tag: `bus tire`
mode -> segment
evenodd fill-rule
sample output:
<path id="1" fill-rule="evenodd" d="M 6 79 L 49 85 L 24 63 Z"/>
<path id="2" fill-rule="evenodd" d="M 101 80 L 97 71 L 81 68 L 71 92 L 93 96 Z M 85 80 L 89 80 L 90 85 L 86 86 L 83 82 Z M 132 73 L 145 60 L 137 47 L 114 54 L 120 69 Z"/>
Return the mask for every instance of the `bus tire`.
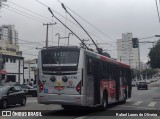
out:
<path id="1" fill-rule="evenodd" d="M 104 92 L 102 102 L 102 107 L 101 105 L 100 110 L 105 111 L 108 105 L 108 96 L 106 92 Z"/>

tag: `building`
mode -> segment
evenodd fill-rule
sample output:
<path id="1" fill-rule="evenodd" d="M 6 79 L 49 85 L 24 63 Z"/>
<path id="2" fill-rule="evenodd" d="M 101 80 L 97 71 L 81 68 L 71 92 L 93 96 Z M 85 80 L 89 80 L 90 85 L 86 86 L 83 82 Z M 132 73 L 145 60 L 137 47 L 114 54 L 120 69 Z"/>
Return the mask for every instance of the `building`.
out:
<path id="1" fill-rule="evenodd" d="M 131 33 L 124 33 L 126 34 L 122 34 L 122 39 L 118 39 L 117 42 L 117 57 L 120 62 L 125 63 L 131 66 L 131 68 L 140 69 L 140 61 L 139 46 L 138 40 L 137 38 L 133 38 L 133 34 Z"/>
<path id="2" fill-rule="evenodd" d="M 2 60 L 3 58 L 2 67 L 3 71 L 7 71 L 6 72 L 5 80 L 3 80 L 2 84 L 7 83 L 11 83 L 9 82 L 16 83 L 21 83 L 22 85 L 23 81 L 22 79 L 24 79 L 24 68 L 23 70 L 24 64 L 24 58 L 20 56 L 14 56 L 10 55 L 2 54 Z"/>
<path id="3" fill-rule="evenodd" d="M 15 26 L 13 25 L 2 25 L 0 28 L 0 40 L 8 41 L 9 43 L 14 45 L 18 44 L 18 33 L 15 29 Z"/>
<path id="4" fill-rule="evenodd" d="M 22 56 L 22 52 L 20 50 L 19 52 L 18 37 L 18 33 L 15 29 L 15 26 L 13 25 L 2 25 L 0 28 L 0 52 L 5 54 L 12 55 L 17 56 L 15 55 Z"/>
<path id="5" fill-rule="evenodd" d="M 24 83 L 26 84 L 33 83 L 31 84 L 36 84 L 37 72 L 37 65 L 38 59 L 34 59 L 32 60 L 28 60 L 24 61 Z"/>
<path id="6" fill-rule="evenodd" d="M 14 82 L 23 83 L 24 75 L 24 71 L 23 66 L 24 68 L 24 58 L 22 57 L 22 53 L 19 49 L 18 40 L 18 32 L 15 30 L 15 26 L 13 25 L 4 25 L 0 26 L 0 54 L 2 55 L 1 59 L 3 59 L 0 68 L 1 66 L 0 71 L 4 71 L 7 72 L 5 79 L 6 78 L 2 83 L 2 76 L 0 76 L 0 84 L 3 84 L 5 80 L 5 83 L 10 82 Z"/>

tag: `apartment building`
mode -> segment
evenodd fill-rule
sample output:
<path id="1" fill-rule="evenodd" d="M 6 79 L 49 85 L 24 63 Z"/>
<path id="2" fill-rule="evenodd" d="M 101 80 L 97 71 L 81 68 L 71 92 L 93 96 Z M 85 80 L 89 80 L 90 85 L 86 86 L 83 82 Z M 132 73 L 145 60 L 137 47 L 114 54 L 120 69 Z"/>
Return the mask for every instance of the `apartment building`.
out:
<path id="1" fill-rule="evenodd" d="M 131 68 L 139 69 L 140 67 L 140 58 L 139 45 L 138 40 L 137 38 L 133 38 L 133 34 L 131 33 L 123 33 L 122 35 L 122 39 L 118 39 L 117 42 L 117 57 L 120 62 L 127 64 L 131 66 Z"/>

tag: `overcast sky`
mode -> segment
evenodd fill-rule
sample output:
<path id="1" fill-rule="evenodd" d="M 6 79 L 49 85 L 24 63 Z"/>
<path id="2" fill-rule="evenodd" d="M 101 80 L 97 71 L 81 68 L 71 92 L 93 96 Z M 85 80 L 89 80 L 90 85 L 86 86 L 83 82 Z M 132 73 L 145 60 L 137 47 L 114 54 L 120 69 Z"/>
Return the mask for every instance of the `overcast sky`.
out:
<path id="1" fill-rule="evenodd" d="M 71 29 L 82 39 L 90 39 L 79 26 L 75 22 L 64 10 L 61 6 L 60 2 L 64 3 L 68 7 L 67 9 L 81 24 L 90 34 L 94 40 L 98 43 L 105 43 L 102 45 L 98 45 L 110 54 L 112 58 L 117 58 L 117 53 L 116 40 L 122 38 L 122 33 L 133 33 L 133 37 L 142 38 L 148 37 L 160 34 L 160 24 L 158 18 L 155 0 L 8 0 L 7 5 L 0 10 L 0 25 L 7 24 L 11 24 L 15 25 L 15 27 L 19 34 L 19 39 L 20 50 L 24 51 L 23 55 L 26 59 L 30 59 L 37 58 L 37 53 L 39 49 L 45 46 L 46 34 L 46 26 L 43 26 L 43 23 L 51 23 L 57 22 L 57 24 L 49 27 L 49 46 L 56 45 L 58 44 L 58 36 L 55 36 L 56 33 L 60 33 L 60 37 L 67 37 L 69 32 L 66 28 L 61 25 L 51 14 L 48 10 L 47 6 L 51 8 L 54 14 Z M 140 50 L 141 60 L 146 62 L 149 50 L 152 46 L 152 44 L 140 44 Z M 70 45 L 79 45 L 80 41 L 76 37 L 71 35 L 70 38 Z M 60 41 L 61 45 L 67 45 L 67 39 L 61 39 Z M 140 41 L 155 41 L 159 38 L 151 38 L 149 39 L 145 39 Z M 75 14 L 76 13 L 84 19 L 89 22 L 89 24 Z M 75 13 L 74 13 L 68 9 L 72 9 Z M 158 6 L 160 6 L 159 1 L 158 2 Z M 89 40 L 88 43 L 92 43 Z"/>

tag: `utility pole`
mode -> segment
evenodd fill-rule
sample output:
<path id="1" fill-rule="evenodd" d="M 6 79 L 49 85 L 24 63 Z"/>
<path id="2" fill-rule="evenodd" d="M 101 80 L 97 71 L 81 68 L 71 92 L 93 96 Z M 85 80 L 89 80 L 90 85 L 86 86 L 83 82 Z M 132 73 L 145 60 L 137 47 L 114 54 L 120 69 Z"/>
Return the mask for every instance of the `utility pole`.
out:
<path id="1" fill-rule="evenodd" d="M 42 24 L 47 26 L 46 31 L 46 47 L 48 47 L 48 26 L 51 25 L 55 25 L 57 23 L 55 22 L 56 23 L 52 23 Z"/>
<path id="2" fill-rule="evenodd" d="M 31 78 L 30 74 L 31 70 L 30 64 L 30 60 L 28 60 L 28 69 L 29 73 L 28 71 L 29 75 L 29 84 L 31 82 Z"/>
<path id="3" fill-rule="evenodd" d="M 141 73 L 140 75 L 141 69 L 140 56 L 140 50 L 139 39 L 137 39 L 138 41 L 138 55 L 139 59 L 138 57 L 139 61 L 139 80 L 141 80 Z"/>
<path id="4" fill-rule="evenodd" d="M 0 72 L 2 69 L 2 64 L 3 60 L 2 57 L 2 53 L 0 53 Z M 2 85 L 2 74 L 0 74 L 0 85 Z"/>

